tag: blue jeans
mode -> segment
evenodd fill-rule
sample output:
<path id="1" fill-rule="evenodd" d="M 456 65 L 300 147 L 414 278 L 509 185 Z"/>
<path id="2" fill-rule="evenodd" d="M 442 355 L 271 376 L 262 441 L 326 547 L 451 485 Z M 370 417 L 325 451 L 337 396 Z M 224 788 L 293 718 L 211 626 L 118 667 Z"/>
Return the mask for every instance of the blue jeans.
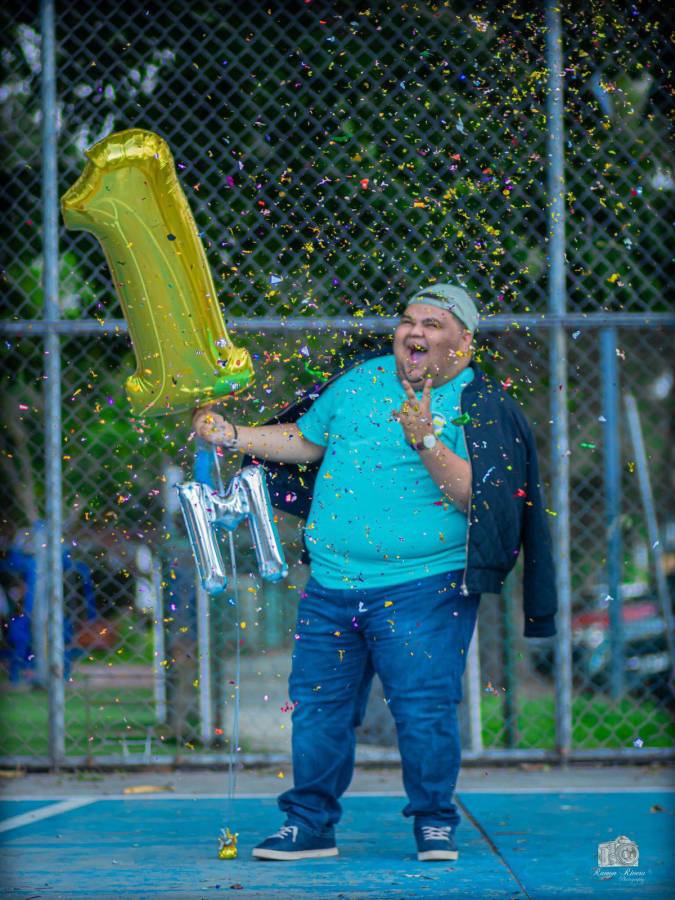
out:
<path id="1" fill-rule="evenodd" d="M 461 570 L 385 588 L 336 590 L 324 588 L 311 577 L 299 605 L 289 690 L 294 705 L 292 742 L 294 787 L 280 796 L 278 803 L 289 822 L 319 833 L 332 830 L 342 814 L 339 799 L 352 780 L 355 751 L 355 729 L 363 720 L 373 674 L 377 671 L 396 724 L 404 785 L 409 800 L 402 815 L 414 817 L 416 826 L 433 823 L 456 827 L 460 818 L 452 799 L 459 771 L 461 754 L 456 710 L 461 698 L 461 680 L 475 623 L 480 594 L 461 595 Z"/>

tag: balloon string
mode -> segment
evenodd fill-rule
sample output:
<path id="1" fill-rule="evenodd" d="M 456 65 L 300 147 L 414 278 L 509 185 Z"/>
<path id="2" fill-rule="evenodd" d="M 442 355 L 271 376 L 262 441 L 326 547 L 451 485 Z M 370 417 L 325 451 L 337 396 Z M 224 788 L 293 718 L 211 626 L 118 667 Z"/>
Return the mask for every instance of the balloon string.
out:
<path id="1" fill-rule="evenodd" d="M 234 538 L 234 533 L 230 530 L 229 535 L 230 558 L 231 562 L 233 589 L 233 597 L 236 619 L 235 634 L 236 638 L 235 661 L 235 688 L 233 718 L 228 763 L 228 787 L 227 792 L 228 806 L 231 806 L 236 787 L 236 755 L 239 749 L 240 682 L 240 631 L 237 568 Z M 213 453 L 215 468 L 218 484 L 219 494 L 224 496 L 224 489 L 219 459 L 216 446 L 213 446 Z"/>
<path id="2" fill-rule="evenodd" d="M 234 598 L 236 617 L 236 624 L 235 633 L 236 639 L 235 662 L 235 692 L 233 718 L 228 765 L 228 799 L 230 806 L 234 796 L 236 785 L 236 755 L 239 751 L 239 722 L 240 700 L 240 627 L 238 603 L 238 587 L 236 558 L 234 540 L 234 533 L 230 530 L 229 535 L 230 552 L 234 593 Z"/>

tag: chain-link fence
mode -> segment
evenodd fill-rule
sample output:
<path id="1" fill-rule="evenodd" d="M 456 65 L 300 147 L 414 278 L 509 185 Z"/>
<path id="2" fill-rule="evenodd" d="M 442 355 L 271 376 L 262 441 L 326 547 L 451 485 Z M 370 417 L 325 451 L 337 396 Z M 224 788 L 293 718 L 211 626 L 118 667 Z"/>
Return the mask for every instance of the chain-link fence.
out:
<path id="1" fill-rule="evenodd" d="M 172 3 L 55 3 L 56 103 L 44 93 L 51 4 L 15 3 L 2 12 L 4 73 L 0 93 L 4 137 L 3 396 L 2 720 L 0 757 L 4 762 L 226 760 L 236 691 L 241 701 L 241 749 L 249 758 L 287 752 L 290 720 L 285 684 L 297 599 L 308 573 L 300 562 L 299 522 L 287 516 L 279 522 L 292 574 L 283 584 L 260 586 L 245 535 L 236 534 L 238 571 L 229 599 L 209 603 L 196 587 L 189 545 L 176 508 L 173 484 L 191 478 L 196 458 L 187 418 L 130 421 L 122 384 L 134 360 L 101 247 L 88 234 L 58 230 L 58 252 L 50 258 L 44 238 L 56 198 L 47 193 L 45 119 L 56 124 L 59 197 L 83 171 L 84 149 L 114 131 L 137 126 L 160 133 L 171 146 L 232 334 L 254 355 L 256 382 L 232 405 L 234 421 L 261 422 L 317 379 L 378 342 L 384 349 L 402 300 L 421 284 L 450 275 L 466 282 L 484 303 L 479 361 L 522 402 L 537 437 L 556 548 L 570 535 L 570 559 L 559 558 L 562 608 L 558 644 L 523 640 L 518 567 L 501 598 L 485 597 L 467 674 L 464 738 L 467 758 L 641 757 L 669 752 L 673 740 L 669 595 L 675 566 L 675 522 L 672 511 L 672 363 L 666 230 L 674 189 L 668 131 L 666 8 L 659 2 L 599 3 L 571 12 L 512 3 L 233 4 L 198 0 L 188 8 Z M 64 714 L 49 666 L 48 616 L 60 597 L 51 582 L 57 557 L 63 570 Z M 393 731 L 374 692 L 361 753 L 384 760 L 393 746 Z M 58 323 L 45 324 L 44 282 L 47 268 L 58 275 Z M 48 361 L 60 357 L 60 416 L 55 420 Z M 547 275 L 555 262 L 566 265 L 567 304 Z M 635 396 L 645 453 L 622 397 Z M 55 534 L 49 508 L 58 480 L 62 523 Z M 556 74 L 554 27 L 562 27 L 562 71 Z M 564 85 L 564 118 L 555 116 L 556 75 Z M 60 463 L 44 438 L 60 430 Z M 237 641 L 243 654 L 239 685 L 232 669 Z M 223 476 L 236 470 L 237 460 L 222 456 Z M 563 150 L 564 170 L 555 171 L 555 153 Z"/>

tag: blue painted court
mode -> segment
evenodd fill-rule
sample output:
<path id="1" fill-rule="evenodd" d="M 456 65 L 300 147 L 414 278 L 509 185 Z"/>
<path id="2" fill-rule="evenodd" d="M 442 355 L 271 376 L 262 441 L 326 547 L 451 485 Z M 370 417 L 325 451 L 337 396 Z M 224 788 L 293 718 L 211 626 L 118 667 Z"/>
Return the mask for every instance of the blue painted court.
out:
<path id="1" fill-rule="evenodd" d="M 219 796 L 159 795 L 0 800 L 0 834 L 2 858 L 2 897 L 40 898 L 208 898 L 231 893 L 240 898 L 339 898 L 343 900 L 422 897 L 520 898 L 571 897 L 672 897 L 675 883 L 673 861 L 673 820 L 675 793 L 665 789 L 628 789 L 620 791 L 578 792 L 463 792 L 459 797 L 464 821 L 458 833 L 459 861 L 452 863 L 421 863 L 416 860 L 411 825 L 399 815 L 405 801 L 401 794 L 350 795 L 344 800 L 345 814 L 338 833 L 339 858 L 288 863 L 255 861 L 250 856 L 252 846 L 282 823 L 272 795 L 244 795 L 231 802 Z M 597 868 L 597 846 L 624 834 L 639 846 L 638 866 Z M 216 857 L 218 832 L 226 823 L 239 832 L 239 859 L 223 862 Z"/>

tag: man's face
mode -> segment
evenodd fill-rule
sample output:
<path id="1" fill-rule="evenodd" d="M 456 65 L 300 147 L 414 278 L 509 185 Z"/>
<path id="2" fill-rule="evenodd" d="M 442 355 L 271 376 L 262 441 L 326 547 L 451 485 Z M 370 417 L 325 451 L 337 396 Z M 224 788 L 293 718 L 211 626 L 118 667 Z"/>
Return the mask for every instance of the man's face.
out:
<path id="1" fill-rule="evenodd" d="M 470 359 L 471 334 L 451 312 L 423 303 L 415 303 L 408 306 L 402 315 L 395 331 L 393 349 L 399 378 L 406 378 L 415 390 L 421 390 L 426 378 L 432 378 L 432 388 L 444 384 L 465 368 Z"/>

